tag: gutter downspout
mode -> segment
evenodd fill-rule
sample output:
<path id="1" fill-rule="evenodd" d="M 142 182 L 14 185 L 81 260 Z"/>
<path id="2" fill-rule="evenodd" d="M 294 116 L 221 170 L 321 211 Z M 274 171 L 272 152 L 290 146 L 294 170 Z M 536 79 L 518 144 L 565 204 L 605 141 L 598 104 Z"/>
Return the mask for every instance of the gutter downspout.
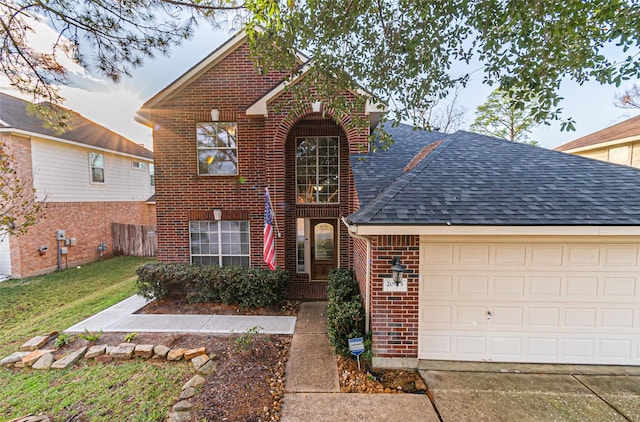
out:
<path id="1" fill-rule="evenodd" d="M 370 273 L 371 251 L 371 240 L 367 237 L 357 234 L 352 230 L 352 226 L 346 221 L 345 217 L 341 217 L 341 220 L 346 227 L 347 227 L 348 233 L 351 237 L 362 240 L 366 242 L 367 249 L 366 266 L 366 280 L 365 303 L 365 333 L 369 334 L 370 328 L 370 314 L 369 310 L 370 306 L 370 289 L 371 291 L 370 282 Z"/>

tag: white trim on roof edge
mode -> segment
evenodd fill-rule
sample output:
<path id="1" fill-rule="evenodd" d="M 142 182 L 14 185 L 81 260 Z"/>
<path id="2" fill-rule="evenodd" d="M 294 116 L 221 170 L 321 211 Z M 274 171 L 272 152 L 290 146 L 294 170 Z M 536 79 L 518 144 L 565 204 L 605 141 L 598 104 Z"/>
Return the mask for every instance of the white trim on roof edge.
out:
<path id="1" fill-rule="evenodd" d="M 281 95 L 287 86 L 296 84 L 308 71 L 310 68 L 310 64 L 305 64 L 296 78 L 290 81 L 285 80 L 272 89 L 247 108 L 246 115 L 251 116 L 268 116 L 268 104 L 274 99 Z M 367 101 L 365 107 L 365 114 L 369 115 L 372 113 L 386 113 L 387 109 L 386 105 L 371 100 L 371 95 L 359 88 L 355 90 L 354 94 L 367 97 Z"/>
<path id="2" fill-rule="evenodd" d="M 628 137 L 612 140 L 580 147 L 564 150 L 559 152 L 572 153 L 576 153 L 586 151 L 594 150 L 608 147 L 616 145 L 620 145 L 634 142 L 640 140 L 640 135 L 636 135 Z"/>
<path id="3" fill-rule="evenodd" d="M 135 115 L 135 120 L 142 124 L 146 124 L 150 123 L 142 111 L 151 108 L 172 95 L 197 78 L 214 66 L 234 51 L 245 42 L 247 35 L 244 29 L 235 34 L 234 36 L 226 41 L 211 53 L 172 82 L 143 104 Z M 302 52 L 296 52 L 301 64 L 309 60 Z"/>
<path id="4" fill-rule="evenodd" d="M 0 128 L 0 133 L 5 133 L 11 135 L 23 136 L 29 138 L 34 138 L 62 143 L 80 147 L 83 148 L 92 150 L 108 152 L 114 154 L 134 158 L 153 163 L 154 159 L 127 153 L 120 151 L 96 146 L 92 145 L 50 136 L 42 134 L 36 132 L 32 132 L 20 129 L 10 128 Z"/>
<path id="5" fill-rule="evenodd" d="M 640 236 L 640 226 L 462 226 L 408 225 L 364 225 L 350 224 L 351 231 L 360 235 L 472 235 L 485 236 L 490 235 L 539 236 Z"/>

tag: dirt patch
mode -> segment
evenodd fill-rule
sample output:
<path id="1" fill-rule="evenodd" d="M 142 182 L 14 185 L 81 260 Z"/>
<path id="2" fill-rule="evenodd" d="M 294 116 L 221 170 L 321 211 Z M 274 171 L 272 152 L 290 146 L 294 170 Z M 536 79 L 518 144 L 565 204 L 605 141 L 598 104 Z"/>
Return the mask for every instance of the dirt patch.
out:
<path id="1" fill-rule="evenodd" d="M 175 295 L 161 300 L 154 300 L 136 312 L 138 314 L 191 314 L 214 315 L 250 315 L 283 316 L 296 316 L 300 301 L 284 301 L 276 306 L 260 308 L 247 308 L 243 309 L 236 305 L 227 305 L 209 302 L 203 303 L 190 303 L 183 297 Z"/>
<path id="2" fill-rule="evenodd" d="M 208 354 L 217 356 L 217 368 L 215 373 L 209 376 L 197 395 L 191 401 L 198 410 L 198 420 L 250 422 L 275 421 L 280 419 L 281 404 L 284 392 L 284 374 L 291 337 L 259 334 L 247 335 L 206 335 L 151 333 L 138 333 L 132 343 L 139 344 L 161 344 L 171 348 L 187 348 L 206 347 Z M 117 345 L 124 342 L 125 333 L 104 333 L 98 342 L 91 342 L 78 338 L 74 342 L 59 349 L 57 353 L 61 354 L 98 343 L 102 344 Z M 83 411 L 80 403 L 74 411 L 80 417 Z"/>
<path id="3" fill-rule="evenodd" d="M 338 367 L 341 392 L 368 393 L 405 393 L 426 394 L 426 386 L 418 371 L 413 370 L 379 369 L 371 367 L 361 362 L 361 369 L 358 368 L 357 361 L 349 358 L 338 357 Z"/>

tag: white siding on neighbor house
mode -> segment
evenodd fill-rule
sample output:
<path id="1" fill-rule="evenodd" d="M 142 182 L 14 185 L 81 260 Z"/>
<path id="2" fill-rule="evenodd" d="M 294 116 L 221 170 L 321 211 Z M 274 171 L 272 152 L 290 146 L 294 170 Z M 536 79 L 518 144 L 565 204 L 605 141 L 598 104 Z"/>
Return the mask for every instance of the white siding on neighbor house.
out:
<path id="1" fill-rule="evenodd" d="M 155 192 L 149 181 L 149 166 L 151 162 L 143 159 L 123 156 L 99 150 L 45 140 L 32 139 L 32 164 L 37 198 L 41 200 L 48 194 L 47 202 L 101 202 L 124 201 L 145 201 Z M 96 152 L 104 154 L 104 162 L 105 184 L 91 184 L 89 158 L 89 152 Z M 139 161 L 147 163 L 146 169 L 133 168 L 132 161 Z"/>
<path id="2" fill-rule="evenodd" d="M 0 276 L 7 275 L 11 275 L 11 263 L 10 244 L 10 240 L 9 236 L 6 232 L 4 233 L 0 233 Z"/>
<path id="3" fill-rule="evenodd" d="M 579 242 L 560 239 L 556 242 L 523 239 L 517 242 L 488 240 L 479 242 L 462 239 L 456 242 L 436 242 L 424 237 L 421 241 L 419 331 L 419 358 L 423 359 L 584 364 L 638 364 L 640 358 L 640 245 L 636 243 Z"/>

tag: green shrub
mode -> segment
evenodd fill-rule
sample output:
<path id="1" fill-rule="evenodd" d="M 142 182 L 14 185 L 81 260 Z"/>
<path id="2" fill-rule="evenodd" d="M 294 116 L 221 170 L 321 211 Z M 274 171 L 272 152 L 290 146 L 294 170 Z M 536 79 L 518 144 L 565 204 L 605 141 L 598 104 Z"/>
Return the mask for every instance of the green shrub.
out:
<path id="1" fill-rule="evenodd" d="M 286 298 L 286 287 L 288 276 L 286 272 L 279 268 L 274 271 L 234 266 L 227 267 L 209 266 L 200 266 L 185 264 L 150 263 L 144 265 L 137 270 L 138 278 L 137 283 L 138 293 L 148 299 L 154 298 L 161 299 L 170 294 L 184 294 L 189 302 L 213 302 L 237 305 L 242 308 L 254 308 L 272 306 L 278 304 Z"/>
<path id="2" fill-rule="evenodd" d="M 328 308 L 327 312 L 328 322 L 328 333 L 331 344 L 337 354 L 345 357 L 350 355 L 350 351 L 348 345 L 348 339 L 358 337 L 363 337 L 365 312 L 359 292 L 357 280 L 354 279 L 352 272 L 344 269 L 336 269 L 329 272 L 328 285 Z"/>

